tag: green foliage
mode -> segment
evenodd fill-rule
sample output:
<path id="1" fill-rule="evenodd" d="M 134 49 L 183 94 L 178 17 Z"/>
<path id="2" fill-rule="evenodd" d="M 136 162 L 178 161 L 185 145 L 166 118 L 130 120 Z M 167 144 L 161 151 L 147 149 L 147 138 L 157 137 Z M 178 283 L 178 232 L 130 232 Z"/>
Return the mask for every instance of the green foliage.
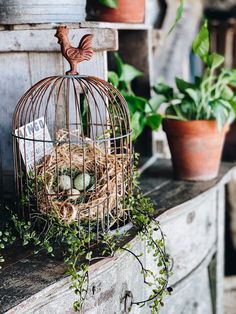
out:
<path id="1" fill-rule="evenodd" d="M 193 42 L 192 47 L 194 53 L 205 63 L 207 62 L 207 58 L 209 54 L 210 46 L 209 37 L 209 33 L 208 29 L 207 22 L 205 22 Z"/>
<path id="2" fill-rule="evenodd" d="M 168 287 L 169 278 L 171 274 L 170 270 L 171 268 L 171 263 L 170 256 L 166 253 L 165 246 L 165 238 L 158 221 L 154 217 L 155 209 L 154 211 L 153 205 L 149 199 L 144 197 L 141 193 L 135 196 L 133 201 L 132 220 L 135 226 L 139 228 L 139 234 L 142 240 L 146 242 L 147 251 L 152 254 L 153 260 L 156 266 L 156 269 L 146 269 L 141 263 L 141 271 L 143 275 L 145 284 L 151 287 L 152 291 L 147 300 L 145 300 L 134 302 L 132 303 L 137 304 L 141 307 L 148 301 L 151 313 L 152 314 L 159 313 L 160 306 L 164 305 L 163 301 L 165 296 L 171 294 L 172 288 Z"/>
<path id="3" fill-rule="evenodd" d="M 171 33 L 176 26 L 177 24 L 181 19 L 183 15 L 184 11 L 184 0 L 180 0 L 180 3 L 177 9 L 176 14 L 175 20 L 173 24 L 168 32 L 168 36 Z"/>
<path id="4" fill-rule="evenodd" d="M 2 231 L 0 231 L 0 264 L 4 262 L 5 260 L 2 254 L 1 255 L 1 250 L 4 250 L 7 245 L 9 245 L 13 244 L 16 240 L 16 238 L 13 231 L 11 227 L 8 224 L 4 227 L 6 228 Z M 0 270 L 2 268 L 1 264 L 0 266 Z"/>
<path id="5" fill-rule="evenodd" d="M 113 8 L 117 8 L 117 0 L 99 0 L 100 4 L 101 4 L 107 7 L 111 8 L 115 9 Z"/>
<path id="6" fill-rule="evenodd" d="M 167 103 L 166 117 L 182 120 L 216 120 L 220 130 L 226 123 L 231 123 L 235 116 L 236 100 L 235 94 L 232 88 L 236 86 L 236 70 L 222 68 L 222 64 L 224 63 L 224 57 L 218 54 L 210 52 L 210 40 L 207 22 L 205 22 L 200 30 L 193 43 L 193 52 L 205 63 L 205 70 L 202 78 L 196 77 L 194 83 L 190 83 L 176 77 L 176 83 L 177 91 L 161 82 L 154 86 L 154 90 L 158 95 L 163 97 L 163 103 Z"/>
<path id="7" fill-rule="evenodd" d="M 150 99 L 149 100 L 143 97 L 137 96 L 132 89 L 132 81 L 138 77 L 142 76 L 142 72 L 130 65 L 123 62 L 118 53 L 114 53 L 115 60 L 116 62 L 117 72 L 109 71 L 109 82 L 117 88 L 121 93 L 127 102 L 130 114 L 132 133 L 133 140 L 136 140 L 139 135 L 143 132 L 145 126 L 149 126 L 153 130 L 157 130 L 161 124 L 162 120 L 162 116 L 156 112 L 163 100 L 163 98 L 159 96 L 156 96 Z"/>
<path id="8" fill-rule="evenodd" d="M 97 228 L 96 221 L 86 221 L 66 223 L 61 222 L 57 217 L 51 215 L 47 215 L 31 209 L 31 220 L 25 219 L 21 219 L 11 211 L 6 209 L 9 218 L 3 229 L 0 233 L 0 249 L 4 250 L 5 246 L 13 243 L 17 239 L 21 241 L 24 246 L 34 246 L 34 253 L 44 252 L 52 257 L 61 257 L 67 265 L 67 274 L 71 276 L 71 283 L 70 288 L 74 291 L 78 298 L 73 305 L 74 311 L 81 311 L 88 292 L 89 282 L 89 267 L 91 262 L 106 256 L 114 256 L 118 250 L 124 250 L 128 252 L 137 260 L 140 265 L 140 271 L 143 276 L 145 284 L 152 288 L 150 296 L 145 300 L 134 300 L 133 305 L 143 306 L 147 302 L 151 303 L 150 307 L 151 313 L 158 313 L 159 308 L 163 303 L 163 298 L 173 290 L 168 285 L 170 273 L 170 259 L 165 250 L 165 239 L 159 224 L 154 217 L 155 211 L 150 200 L 146 198 L 140 193 L 137 178 L 137 173 L 135 172 L 133 178 L 133 183 L 135 195 L 126 201 L 130 211 L 129 217 L 137 233 L 146 243 L 147 250 L 152 254 L 157 269 L 146 269 L 142 262 L 142 254 L 137 254 L 133 252 L 129 242 L 131 234 L 127 231 L 121 231 L 121 229 L 117 229 L 113 231 L 100 231 L 98 235 L 96 232 Z M 2 253 L 0 254 L 0 263 L 5 261 Z M 124 247 L 122 243 L 127 243 Z"/>

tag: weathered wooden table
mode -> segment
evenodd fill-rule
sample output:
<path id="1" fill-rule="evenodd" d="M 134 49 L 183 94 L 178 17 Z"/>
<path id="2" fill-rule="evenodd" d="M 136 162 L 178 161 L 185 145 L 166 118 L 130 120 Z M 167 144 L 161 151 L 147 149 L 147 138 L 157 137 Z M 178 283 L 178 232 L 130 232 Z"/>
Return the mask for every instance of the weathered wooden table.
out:
<path id="1" fill-rule="evenodd" d="M 167 247 L 174 260 L 174 274 L 171 278 L 171 284 L 174 289 L 172 296 L 167 298 L 165 306 L 161 312 L 165 314 L 192 314 L 196 313 L 207 314 L 216 313 L 223 314 L 224 241 L 225 184 L 229 181 L 235 168 L 233 164 L 222 164 L 218 178 L 212 181 L 195 183 L 189 182 L 173 181 L 172 176 L 170 161 L 158 160 L 156 164 L 149 168 L 142 177 L 143 190 L 153 201 L 157 210 L 158 218 L 167 237 Z M 22 252 L 21 248 L 16 248 L 8 253 L 6 265 L 0 273 L 0 313 L 22 314 L 37 313 L 43 314 L 51 313 L 58 314 L 73 313 L 71 305 L 75 297 L 73 292 L 69 288 L 70 279 L 64 275 L 65 265 L 58 261 L 54 261 L 42 256 L 32 256 L 29 251 Z M 113 258 L 107 258 L 91 266 L 90 273 L 90 287 L 84 313 L 93 314 L 115 314 L 125 313 L 124 304 L 121 300 L 126 290 L 130 290 L 136 300 L 140 300 L 147 294 L 138 264 L 129 253 L 119 253 Z M 152 268 L 152 261 L 145 249 L 145 244 L 136 236 L 131 242 L 136 252 L 144 251 L 144 263 Z M 151 313 L 147 306 L 141 309 L 134 305 L 130 313 Z"/>

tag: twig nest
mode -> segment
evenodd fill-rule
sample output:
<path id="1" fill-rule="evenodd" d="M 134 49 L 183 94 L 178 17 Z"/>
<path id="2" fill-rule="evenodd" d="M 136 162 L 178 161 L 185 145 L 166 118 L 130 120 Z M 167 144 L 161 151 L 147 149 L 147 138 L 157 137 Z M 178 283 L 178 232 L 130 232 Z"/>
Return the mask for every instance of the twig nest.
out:
<path id="1" fill-rule="evenodd" d="M 91 178 L 89 174 L 85 173 L 82 173 L 78 175 L 74 180 L 74 186 L 77 190 L 82 191 L 86 190 L 89 187 Z"/>
<path id="2" fill-rule="evenodd" d="M 80 195 L 80 191 L 79 191 L 76 189 L 71 189 L 73 190 L 68 190 L 67 193 L 69 197 L 68 199 L 73 200 L 77 200 Z"/>
<path id="3" fill-rule="evenodd" d="M 66 191 L 72 188 L 71 179 L 69 176 L 65 175 L 61 175 L 59 178 L 59 186 L 60 190 L 65 191 Z"/>

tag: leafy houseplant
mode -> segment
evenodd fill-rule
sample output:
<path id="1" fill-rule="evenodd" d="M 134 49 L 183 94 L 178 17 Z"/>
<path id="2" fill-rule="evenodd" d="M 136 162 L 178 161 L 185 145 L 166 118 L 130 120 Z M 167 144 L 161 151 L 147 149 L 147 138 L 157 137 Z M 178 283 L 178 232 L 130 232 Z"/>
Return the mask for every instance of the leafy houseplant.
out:
<path id="1" fill-rule="evenodd" d="M 117 72 L 111 71 L 109 73 L 109 80 L 121 93 L 125 99 L 128 105 L 131 120 L 131 124 L 133 132 L 132 135 L 134 141 L 143 131 L 145 126 L 150 127 L 153 131 L 158 129 L 160 127 L 162 120 L 162 116 L 156 112 L 161 104 L 165 99 L 165 97 L 161 95 L 156 95 L 150 99 L 147 99 L 143 97 L 137 96 L 134 92 L 131 85 L 134 79 L 138 77 L 142 76 L 142 72 L 137 69 L 129 64 L 125 64 L 116 51 L 114 57 L 116 62 Z"/>
<path id="2" fill-rule="evenodd" d="M 108 22 L 139 23 L 144 23 L 145 4 L 145 0 L 134 0 L 130 1 L 124 0 L 88 0 L 88 10 L 90 14 L 92 20 L 96 20 Z"/>
<path id="3" fill-rule="evenodd" d="M 233 89 L 236 85 L 236 70 L 221 68 L 224 61 L 224 57 L 218 54 L 210 52 L 210 41 L 207 22 L 205 22 L 193 43 L 193 51 L 204 63 L 205 69 L 202 77 L 196 77 L 194 83 L 187 82 L 176 77 L 176 82 L 177 92 L 171 87 L 161 83 L 157 84 L 154 89 L 157 94 L 164 97 L 167 104 L 166 115 L 163 122 L 163 126 L 167 136 L 171 152 L 175 175 L 178 179 L 193 180 L 206 180 L 215 178 L 218 172 L 221 154 L 224 141 L 225 135 L 229 128 L 229 124 L 233 121 L 236 104 L 236 97 Z"/>

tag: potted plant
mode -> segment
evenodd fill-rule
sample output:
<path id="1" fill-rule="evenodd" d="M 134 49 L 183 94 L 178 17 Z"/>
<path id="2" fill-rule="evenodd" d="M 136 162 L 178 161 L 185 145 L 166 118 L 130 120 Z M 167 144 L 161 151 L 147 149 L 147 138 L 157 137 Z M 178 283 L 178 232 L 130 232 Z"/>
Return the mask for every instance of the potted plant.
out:
<path id="1" fill-rule="evenodd" d="M 88 5 L 89 19 L 102 21 L 109 22 L 134 23 L 143 23 L 145 14 L 145 0 L 131 0 L 133 1 L 127 0 L 89 0 Z"/>
<path id="2" fill-rule="evenodd" d="M 205 69 L 202 77 L 196 77 L 193 83 L 187 82 L 176 77 L 176 82 L 177 92 L 171 87 L 159 82 L 154 88 L 156 93 L 163 96 L 167 105 L 166 114 L 163 120 L 163 128 L 166 133 L 171 153 L 175 177 L 178 179 L 198 181 L 201 180 L 209 180 L 217 177 L 225 135 L 229 128 L 229 124 L 234 120 L 234 113 L 236 106 L 236 96 L 232 88 L 236 86 L 236 70 L 221 68 L 224 61 L 224 57 L 218 54 L 210 52 L 210 43 L 207 22 L 205 22 L 193 43 L 193 51 L 204 63 Z"/>

